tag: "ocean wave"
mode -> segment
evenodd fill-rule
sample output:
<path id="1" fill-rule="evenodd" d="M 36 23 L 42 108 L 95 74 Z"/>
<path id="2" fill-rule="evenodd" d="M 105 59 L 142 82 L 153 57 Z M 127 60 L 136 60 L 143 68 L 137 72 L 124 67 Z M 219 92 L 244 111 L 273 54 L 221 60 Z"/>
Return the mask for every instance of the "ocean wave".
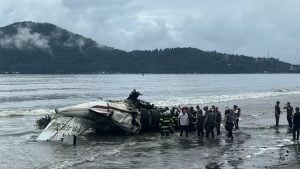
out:
<path id="1" fill-rule="evenodd" d="M 21 88 L 15 89 L 0 89 L 0 92 L 33 92 L 40 91 L 38 92 L 43 91 L 59 91 L 74 90 L 81 90 L 85 88 L 77 88 L 73 87 L 75 88 L 31 88 L 25 89 Z"/>
<path id="2" fill-rule="evenodd" d="M 184 105 L 194 105 L 203 104 L 214 103 L 231 101 L 238 100 L 254 99 L 272 97 L 288 95 L 300 95 L 300 91 L 297 91 L 282 90 L 278 91 L 263 92 L 249 93 L 243 93 L 232 95 L 219 95 L 207 96 L 191 97 L 171 98 L 161 101 L 153 101 L 153 103 L 159 106 L 165 106 Z"/>
<path id="3" fill-rule="evenodd" d="M 23 132 L 18 132 L 12 133 L 14 132 L 10 133 L 0 134 L 0 137 L 17 136 L 21 136 L 33 134 L 37 134 L 41 132 L 37 131 L 21 131 Z"/>
<path id="4" fill-rule="evenodd" d="M 25 116 L 40 116 L 48 114 L 52 114 L 56 112 L 55 111 L 54 109 L 36 109 L 34 110 L 0 110 L 0 117 L 8 117 Z"/>
<path id="5" fill-rule="evenodd" d="M 88 97 L 88 96 L 80 94 L 43 94 L 39 95 L 35 95 L 19 96 L 4 97 L 0 97 L 0 102 L 4 103 L 19 102 L 30 101 L 51 100 L 68 99 L 73 98 L 77 98 Z"/>

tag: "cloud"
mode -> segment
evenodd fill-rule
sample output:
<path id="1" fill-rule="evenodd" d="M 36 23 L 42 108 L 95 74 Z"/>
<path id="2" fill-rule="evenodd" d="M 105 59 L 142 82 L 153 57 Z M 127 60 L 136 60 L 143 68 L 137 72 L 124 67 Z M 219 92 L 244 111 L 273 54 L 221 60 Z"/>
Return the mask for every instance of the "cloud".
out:
<path id="1" fill-rule="evenodd" d="M 100 44 L 110 46 L 124 50 L 148 49 L 172 47 L 194 47 L 205 50 L 215 50 L 222 52 L 247 55 L 257 57 L 266 57 L 269 50 L 270 56 L 286 61 L 294 63 L 300 63 L 300 57 L 297 56 L 300 51 L 299 35 L 300 24 L 299 20 L 300 12 L 298 8 L 300 1 L 296 0 L 283 1 L 277 0 L 230 0 L 226 1 L 196 0 L 185 1 L 179 0 L 166 0 L 162 1 L 154 0 L 81 0 L 20 0 L 16 1 L 6 0 L 2 0 L 0 8 L 0 25 L 4 26 L 14 22 L 27 20 L 53 23 L 71 31 L 96 40 Z"/>
<path id="2" fill-rule="evenodd" d="M 17 32 L 15 35 L 11 36 L 5 35 L 4 37 L 0 37 L 0 46 L 8 48 L 13 47 L 15 47 L 19 49 L 39 48 L 44 49 L 49 48 L 48 42 L 47 38 L 43 37 L 41 34 L 37 33 L 31 33 L 31 31 L 28 27 L 24 28 L 23 27 L 19 27 L 18 29 L 17 27 Z"/>
<path id="3" fill-rule="evenodd" d="M 81 37 L 75 37 L 72 35 L 71 34 L 70 38 L 67 39 L 63 44 L 64 46 L 71 47 L 79 47 L 79 49 L 80 49 L 85 46 L 86 42 L 86 39 L 85 39 Z"/>

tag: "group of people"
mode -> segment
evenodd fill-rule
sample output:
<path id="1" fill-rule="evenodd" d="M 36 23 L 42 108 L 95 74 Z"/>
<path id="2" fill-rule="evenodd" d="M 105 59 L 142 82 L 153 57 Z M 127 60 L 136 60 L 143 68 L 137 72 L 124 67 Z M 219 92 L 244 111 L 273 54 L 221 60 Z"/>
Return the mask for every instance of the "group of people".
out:
<path id="1" fill-rule="evenodd" d="M 222 134 L 220 129 L 222 121 L 227 131 L 227 137 L 232 139 L 234 138 L 232 132 L 234 128 L 239 130 L 239 121 L 241 113 L 241 109 L 235 104 L 231 109 L 227 107 L 225 108 L 224 117 L 222 120 L 222 114 L 217 107 L 213 105 L 212 107 L 205 106 L 201 110 L 200 106 L 192 107 L 172 107 L 170 111 L 166 106 L 165 111 L 161 116 L 160 120 L 161 136 L 167 136 L 171 133 L 173 133 L 180 129 L 180 135 L 181 137 L 185 131 L 185 136 L 188 137 L 189 131 L 197 131 L 197 135 L 202 137 L 205 136 L 209 138 L 210 134 L 213 139 L 216 131 L 217 135 Z M 282 109 L 286 109 L 287 115 L 287 119 L 289 128 L 293 133 L 293 140 L 299 140 L 300 128 L 300 116 L 299 107 L 295 107 L 295 114 L 294 110 L 289 101 Z M 280 102 L 277 100 L 275 107 L 275 113 L 276 127 L 280 126 L 279 125 L 279 120 L 282 113 L 280 106 Z"/>
<path id="2" fill-rule="evenodd" d="M 180 130 L 180 135 L 181 137 L 184 131 L 187 138 L 189 131 L 197 131 L 197 135 L 202 137 L 205 136 L 209 138 L 210 134 L 213 139 L 215 135 L 215 129 L 218 135 L 222 134 L 220 129 L 222 121 L 222 114 L 217 107 L 213 105 L 210 109 L 208 106 L 203 107 L 203 111 L 198 105 L 195 110 L 194 107 L 173 107 L 170 111 L 169 108 L 165 108 L 165 112 L 161 116 L 160 120 L 161 136 L 168 136 L 170 133 L 175 132 L 178 127 Z M 239 129 L 239 118 L 241 113 L 241 109 L 238 106 L 234 105 L 232 109 L 226 107 L 224 114 L 224 124 L 225 128 L 228 132 L 227 137 L 233 139 L 232 131 L 235 126 L 235 129 Z"/>
<path id="3" fill-rule="evenodd" d="M 294 109 L 290 104 L 290 102 L 286 102 L 288 103 L 282 108 L 285 109 L 286 109 L 287 115 L 287 119 L 289 127 L 289 129 L 292 129 L 293 135 L 293 140 L 299 140 L 300 121 L 300 116 L 299 107 L 297 107 L 295 108 L 295 112 L 294 114 Z M 276 127 L 280 126 L 279 125 L 280 114 L 282 114 L 282 112 L 280 107 L 280 103 L 281 102 L 277 101 L 275 107 L 275 113 Z"/>

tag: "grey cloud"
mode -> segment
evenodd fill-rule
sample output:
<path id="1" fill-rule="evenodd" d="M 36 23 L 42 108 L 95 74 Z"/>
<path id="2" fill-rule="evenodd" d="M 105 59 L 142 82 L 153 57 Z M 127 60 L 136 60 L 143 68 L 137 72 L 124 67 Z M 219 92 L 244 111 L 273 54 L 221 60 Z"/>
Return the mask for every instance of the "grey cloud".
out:
<path id="1" fill-rule="evenodd" d="M 66 6 L 70 8 L 80 8 L 97 7 L 102 7 L 109 8 L 118 6 L 122 6 L 127 5 L 131 2 L 134 2 L 131 0 L 83 0 L 63 0 L 62 2 L 64 6 Z"/>
<path id="2" fill-rule="evenodd" d="M 70 37 L 64 41 L 63 45 L 69 47 L 79 47 L 80 49 L 86 45 L 84 44 L 88 43 L 85 41 L 87 40 L 83 38 L 76 35 L 70 33 L 68 36 Z M 63 34 L 63 32 L 64 30 L 60 28 L 56 28 L 56 29 L 52 31 L 50 37 L 51 35 L 51 38 L 57 39 L 57 40 L 61 38 Z"/>
<path id="3" fill-rule="evenodd" d="M 15 47 L 19 49 L 23 49 L 36 47 L 39 48 L 44 49 L 49 47 L 47 38 L 46 38 L 40 35 L 42 34 L 36 33 L 31 33 L 30 29 L 26 27 L 27 28 L 23 28 L 21 27 L 17 29 L 17 34 L 10 36 L 5 35 L 5 36 L 0 38 L 0 45 L 3 47 L 7 47 L 7 48 L 11 47 Z"/>
<path id="4" fill-rule="evenodd" d="M 75 37 L 71 35 L 69 39 L 68 39 L 62 44 L 65 46 L 72 47 L 76 46 L 77 47 L 82 48 L 86 43 L 85 39 L 81 38 L 75 38 Z"/>

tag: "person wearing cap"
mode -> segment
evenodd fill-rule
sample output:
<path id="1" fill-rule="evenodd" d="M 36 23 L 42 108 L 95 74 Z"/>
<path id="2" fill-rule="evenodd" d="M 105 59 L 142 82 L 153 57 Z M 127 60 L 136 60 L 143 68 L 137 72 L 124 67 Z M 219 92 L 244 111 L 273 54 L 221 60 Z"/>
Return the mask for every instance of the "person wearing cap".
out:
<path id="1" fill-rule="evenodd" d="M 178 124 L 179 122 L 178 126 L 180 126 L 180 135 L 181 137 L 184 131 L 185 131 L 186 135 L 187 138 L 188 136 L 188 131 L 189 121 L 189 117 L 187 111 L 187 107 L 183 107 L 185 108 L 182 108 L 182 113 L 180 113 L 180 115 L 178 117 Z"/>
<path id="2" fill-rule="evenodd" d="M 280 126 L 279 125 L 280 114 L 282 113 L 280 109 L 280 103 L 281 102 L 277 101 L 275 107 L 275 113 L 276 127 Z"/>
<path id="3" fill-rule="evenodd" d="M 295 109 L 295 113 L 293 117 L 293 140 L 297 140 L 295 139 L 299 140 L 299 136 L 300 122 L 300 116 L 299 107 L 296 107 Z M 296 136 L 297 133 L 297 138 Z"/>
<path id="4" fill-rule="evenodd" d="M 284 110 L 285 108 L 287 112 L 287 119 L 289 126 L 290 130 L 291 129 L 293 125 L 293 120 L 292 122 L 293 118 L 293 108 L 290 104 L 290 102 L 286 102 L 288 103 L 284 106 Z"/>

